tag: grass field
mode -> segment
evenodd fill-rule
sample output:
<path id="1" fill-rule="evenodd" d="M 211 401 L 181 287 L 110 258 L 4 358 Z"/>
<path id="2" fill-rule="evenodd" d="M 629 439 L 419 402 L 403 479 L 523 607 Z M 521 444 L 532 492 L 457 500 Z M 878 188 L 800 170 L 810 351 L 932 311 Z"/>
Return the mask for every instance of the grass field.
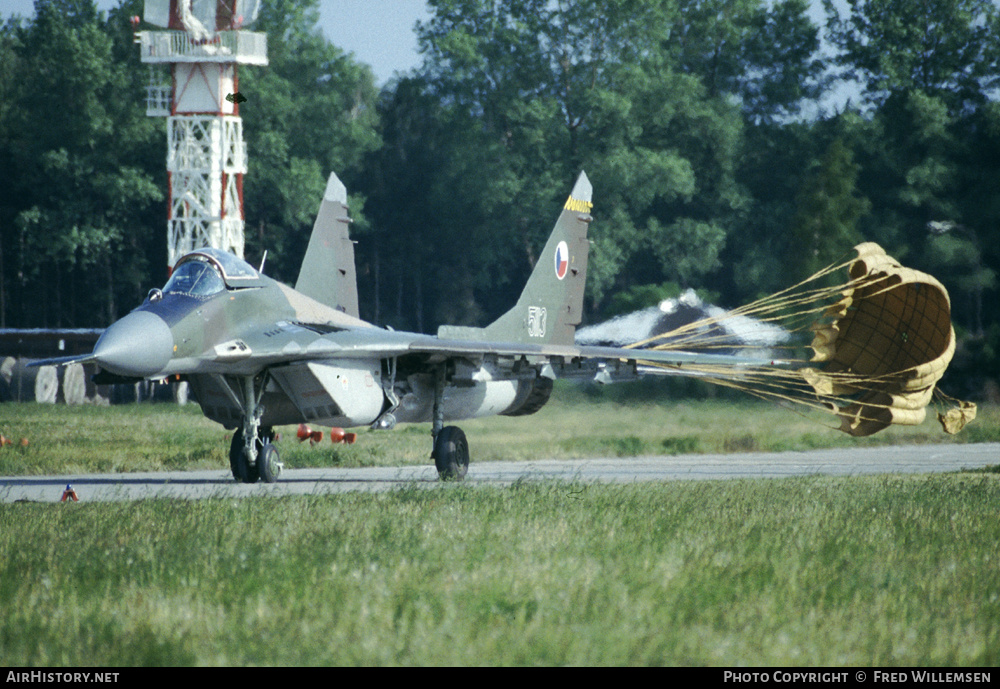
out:
<path id="1" fill-rule="evenodd" d="M 531 483 L 502 489 L 444 484 L 439 490 L 405 489 L 391 493 L 260 499 L 57 505 L 0 505 L 0 660 L 6 665 L 228 665 L 259 664 L 550 665 L 997 665 L 1000 659 L 999 475 L 984 473 L 943 476 L 803 479 L 602 486 Z"/>
<path id="2" fill-rule="evenodd" d="M 998 564 L 1000 473 L 989 470 L 956 474 L 612 485 L 529 483 L 502 488 L 443 483 L 434 490 L 407 488 L 387 493 L 190 501 L 148 500 L 126 503 L 0 504 L 0 663 L 11 666 L 247 665 L 680 665 L 997 665 L 1000 661 L 1000 568 Z M 775 407 L 714 401 L 640 405 L 578 393 L 556 401 L 535 417 L 464 422 L 476 460 L 784 449 L 859 443 Z M 0 451 L 0 474 L 226 466 L 227 434 L 191 409 L 156 406 L 77 408 L 0 406 L 0 432 L 30 444 Z M 429 431 L 422 426 L 362 435 L 355 446 L 300 446 L 286 428 L 281 450 L 290 464 L 305 465 L 428 463 Z M 993 407 L 957 439 L 942 435 L 935 424 L 890 432 L 892 443 L 998 440 L 998 411 Z"/>

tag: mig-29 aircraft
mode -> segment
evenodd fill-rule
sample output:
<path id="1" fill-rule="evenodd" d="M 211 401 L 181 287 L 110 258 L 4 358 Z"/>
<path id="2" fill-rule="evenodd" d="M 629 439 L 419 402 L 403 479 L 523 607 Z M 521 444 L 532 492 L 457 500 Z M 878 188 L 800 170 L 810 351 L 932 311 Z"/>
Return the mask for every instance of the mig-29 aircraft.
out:
<path id="1" fill-rule="evenodd" d="M 514 416 L 534 414 L 548 401 L 557 377 L 611 382 L 636 379 L 647 362 L 681 369 L 686 363 L 762 364 L 759 360 L 722 355 L 575 345 L 574 333 L 581 320 L 587 266 L 593 187 L 581 172 L 516 306 L 487 327 L 440 326 L 436 336 L 391 330 L 368 323 L 359 317 L 353 244 L 350 239 L 346 189 L 335 174 L 331 174 L 294 290 L 272 279 L 233 254 L 210 248 L 196 250 L 179 259 L 163 289 L 152 289 L 143 304 L 105 330 L 91 354 L 36 362 L 42 364 L 95 363 L 106 381 L 176 378 L 188 381 L 206 417 L 235 430 L 230 451 L 232 474 L 240 482 L 277 481 L 283 466 L 273 442 L 275 426 L 308 423 L 327 426 L 390 429 L 398 422 L 432 422 L 432 456 L 442 479 L 463 479 L 469 464 L 469 448 L 463 431 L 444 422 L 500 414 Z"/>

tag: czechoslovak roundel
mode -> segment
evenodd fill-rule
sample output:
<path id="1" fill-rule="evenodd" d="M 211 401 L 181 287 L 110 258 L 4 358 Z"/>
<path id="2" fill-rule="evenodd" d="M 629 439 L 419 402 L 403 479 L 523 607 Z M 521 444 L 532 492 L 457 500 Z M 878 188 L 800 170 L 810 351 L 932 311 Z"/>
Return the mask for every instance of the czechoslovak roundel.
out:
<path id="1" fill-rule="evenodd" d="M 569 257 L 568 244 L 564 241 L 560 241 L 556 248 L 555 257 L 555 271 L 556 277 L 560 280 L 564 279 L 568 271 Z"/>

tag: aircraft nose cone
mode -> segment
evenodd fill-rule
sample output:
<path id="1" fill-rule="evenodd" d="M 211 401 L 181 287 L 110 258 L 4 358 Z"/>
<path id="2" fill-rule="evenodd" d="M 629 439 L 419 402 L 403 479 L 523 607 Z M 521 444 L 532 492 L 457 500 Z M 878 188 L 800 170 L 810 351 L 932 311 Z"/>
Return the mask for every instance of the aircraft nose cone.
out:
<path id="1" fill-rule="evenodd" d="M 173 355 L 173 338 L 169 327 L 163 319 L 151 312 L 139 311 L 130 314 L 111 325 L 100 337 L 94 349 L 94 356 L 101 367 L 114 374 L 129 377 L 149 377 L 161 372 Z"/>

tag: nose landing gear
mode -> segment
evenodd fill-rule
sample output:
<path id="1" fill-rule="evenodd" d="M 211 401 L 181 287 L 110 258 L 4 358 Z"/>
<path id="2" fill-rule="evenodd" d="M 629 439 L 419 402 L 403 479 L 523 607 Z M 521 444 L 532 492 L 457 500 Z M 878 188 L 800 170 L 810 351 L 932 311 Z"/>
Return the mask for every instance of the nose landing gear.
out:
<path id="1" fill-rule="evenodd" d="M 238 429 L 235 433 L 232 440 L 229 455 L 232 474 L 236 481 L 242 483 L 254 483 L 261 481 L 272 483 L 277 481 L 283 469 L 283 465 L 275 445 L 273 445 L 274 435 L 273 429 L 266 427 L 259 430 L 254 461 L 250 461 L 247 452 L 242 429 Z"/>
<path id="2" fill-rule="evenodd" d="M 252 377 L 241 378 L 240 382 L 244 418 L 242 428 L 238 429 L 233 437 L 230 449 L 230 467 L 235 480 L 242 483 L 255 483 L 260 480 L 270 483 L 276 482 L 283 468 L 277 449 L 273 444 L 274 432 L 271 427 L 262 426 L 260 422 L 264 410 L 260 402 L 268 374 L 265 372 L 256 378 Z"/>

